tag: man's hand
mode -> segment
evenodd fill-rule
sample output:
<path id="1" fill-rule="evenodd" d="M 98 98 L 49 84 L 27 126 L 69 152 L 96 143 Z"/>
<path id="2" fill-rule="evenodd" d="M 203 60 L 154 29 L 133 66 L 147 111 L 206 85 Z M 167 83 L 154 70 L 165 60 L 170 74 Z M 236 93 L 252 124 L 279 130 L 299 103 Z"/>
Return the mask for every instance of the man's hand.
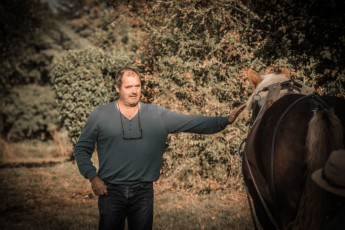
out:
<path id="1" fill-rule="evenodd" d="M 98 196 L 107 195 L 108 191 L 107 192 L 107 188 L 105 184 L 102 179 L 98 176 L 94 176 L 96 177 L 92 178 L 90 182 L 91 182 L 91 187 L 95 195 Z"/>
<path id="2" fill-rule="evenodd" d="M 235 121 L 239 114 L 243 111 L 246 106 L 245 102 L 244 104 L 243 104 L 231 111 L 228 117 L 229 122 L 232 123 Z"/>

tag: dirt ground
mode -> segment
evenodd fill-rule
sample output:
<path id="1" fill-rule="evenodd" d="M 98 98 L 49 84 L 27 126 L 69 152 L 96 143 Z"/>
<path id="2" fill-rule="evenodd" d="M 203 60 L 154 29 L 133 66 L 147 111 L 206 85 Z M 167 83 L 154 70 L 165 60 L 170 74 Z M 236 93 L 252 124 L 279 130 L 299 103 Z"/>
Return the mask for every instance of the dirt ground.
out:
<path id="1" fill-rule="evenodd" d="M 71 161 L 61 163 L 47 163 L 40 167 L 28 164 L 24 167 L 15 165 L 0 168 L 0 229 L 98 229 L 97 197 L 93 195 L 89 182 L 80 176 L 76 164 Z M 205 195 L 199 195 L 173 189 L 168 179 L 161 179 L 155 185 L 154 229 L 253 229 L 248 203 L 246 199 L 245 192 L 231 189 L 215 191 Z"/>

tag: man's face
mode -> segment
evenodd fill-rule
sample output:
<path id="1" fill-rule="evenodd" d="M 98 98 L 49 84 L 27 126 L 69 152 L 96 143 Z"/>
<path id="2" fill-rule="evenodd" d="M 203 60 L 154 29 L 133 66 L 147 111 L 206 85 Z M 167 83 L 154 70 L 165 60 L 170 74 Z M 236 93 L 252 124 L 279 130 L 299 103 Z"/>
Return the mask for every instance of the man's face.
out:
<path id="1" fill-rule="evenodd" d="M 126 71 L 123 76 L 122 80 L 122 84 L 121 87 L 116 86 L 116 90 L 119 94 L 119 100 L 123 103 L 128 106 L 136 106 L 140 100 L 141 96 L 141 82 L 139 77 L 135 72 L 131 71 Z"/>

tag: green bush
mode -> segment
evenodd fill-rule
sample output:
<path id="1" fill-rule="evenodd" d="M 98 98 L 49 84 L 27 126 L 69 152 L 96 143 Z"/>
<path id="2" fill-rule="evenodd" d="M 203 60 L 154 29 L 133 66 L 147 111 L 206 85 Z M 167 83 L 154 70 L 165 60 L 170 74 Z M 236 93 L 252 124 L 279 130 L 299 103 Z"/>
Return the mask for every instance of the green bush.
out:
<path id="1" fill-rule="evenodd" d="M 132 11 L 138 16 L 142 30 L 146 33 L 146 37 L 139 42 L 148 72 L 152 76 L 147 82 L 155 91 L 153 102 L 173 109 L 177 111 L 190 114 L 225 115 L 236 105 L 246 100 L 250 92 L 246 78 L 242 70 L 252 67 L 261 74 L 278 71 L 284 67 L 289 68 L 297 79 L 310 86 L 314 86 L 321 94 L 344 96 L 344 68 L 342 68 L 343 53 L 335 50 L 343 51 L 343 37 L 331 36 L 344 34 L 338 30 L 344 15 L 330 3 L 326 3 L 325 7 L 335 13 L 331 17 L 332 26 L 324 26 L 326 14 L 321 14 L 323 3 L 313 0 L 307 3 L 290 0 L 286 2 L 264 1 L 231 1 L 223 0 L 215 2 L 201 0 L 169 1 L 133 3 Z M 176 182 L 175 186 L 199 190 L 198 186 L 204 187 L 203 183 L 191 183 L 198 181 L 214 180 L 225 184 L 229 175 L 240 175 L 235 158 L 229 157 L 229 153 L 234 153 L 240 142 L 242 137 L 246 135 L 245 120 L 241 120 L 236 124 L 218 135 L 208 136 L 185 134 L 174 135 L 170 138 L 165 156 L 165 164 L 162 172 Z M 328 38 L 318 41 L 317 37 Z M 340 1 L 336 1 L 336 6 L 341 5 Z M 323 21 L 318 28 L 318 20 Z"/>
<path id="2" fill-rule="evenodd" d="M 65 52 L 55 57 L 53 61 L 52 74 L 52 81 L 53 87 L 56 93 L 57 106 L 61 115 L 61 121 L 68 131 L 72 143 L 75 144 L 78 138 L 89 113 L 98 105 L 109 102 L 116 99 L 114 88 L 114 79 L 113 77 L 120 68 L 133 65 L 132 57 L 128 53 L 110 52 L 105 52 L 99 49 L 83 49 L 79 50 L 73 50 Z"/>
<path id="3" fill-rule="evenodd" d="M 65 50 L 75 49 L 81 46 L 99 47 L 105 50 L 119 50 L 132 53 L 136 50 L 135 38 L 132 34 L 132 29 L 123 17 L 114 17 L 111 10 L 93 3 L 88 3 L 94 6 L 90 12 L 75 20 L 68 20 L 64 17 L 54 15 L 48 10 L 47 5 L 31 1 L 7 0 L 0 3 L 0 28 L 1 32 L 0 43 L 1 51 L 0 58 L 0 96 L 3 101 L 2 105 L 6 107 L 0 111 L 0 130 L 1 136 L 7 136 L 14 140 L 36 137 L 38 132 L 49 133 L 50 129 L 38 131 L 35 121 L 30 128 L 28 123 L 24 125 L 20 114 L 22 110 L 15 104 L 13 95 L 18 87 L 22 91 L 21 86 L 30 85 L 50 87 L 52 60 L 54 56 Z M 111 58 L 90 68 L 88 62 L 83 62 L 76 72 L 89 77 L 94 73 L 94 78 L 103 74 L 109 75 L 121 62 Z M 50 123 L 60 124 L 59 117 L 55 116 L 45 120 L 50 122 L 44 125 L 40 123 L 38 127 L 50 127 Z M 48 107 L 56 108 L 54 93 L 45 94 L 46 102 L 54 103 Z M 37 90 L 32 86 L 25 88 L 25 92 L 29 95 L 35 94 Z M 36 112 L 36 108 L 26 108 L 27 113 Z M 94 99 L 91 104 L 96 104 L 103 100 Z M 42 111 L 43 117 L 50 116 L 47 111 Z M 71 79 L 66 80 L 64 84 L 71 85 Z M 27 117 L 36 117 L 36 114 L 26 114 Z M 95 91 L 99 94 L 104 94 L 103 90 Z M 74 70 L 74 66 L 65 66 L 70 69 Z M 20 109 L 15 113 L 13 107 Z M 34 102 L 24 102 L 28 105 Z M 77 106 L 83 105 L 78 101 Z M 106 90 L 113 86 L 106 86 Z M 27 92 L 30 88 L 34 92 Z M 76 92 L 84 96 L 83 92 Z M 69 102 L 75 100 L 68 98 Z M 76 113 L 81 113 L 79 108 Z M 64 119 L 67 114 L 62 114 Z M 78 58 L 73 62 L 79 62 Z M 57 120 L 52 122 L 53 117 Z M 87 107 L 89 102 L 85 102 Z M 66 111 L 71 111 L 69 107 Z M 57 111 L 50 109 L 48 111 Z M 125 54 L 124 58 L 129 55 Z"/>
<path id="4" fill-rule="evenodd" d="M 243 30 L 251 42 L 247 43 L 252 46 L 260 40 L 260 44 L 255 51 L 255 57 L 261 60 L 266 66 L 277 65 L 282 61 L 288 64 L 298 79 L 316 88 L 319 93 L 338 96 L 345 97 L 345 70 L 344 66 L 345 52 L 345 45 L 344 40 L 345 36 L 344 25 L 345 15 L 342 10 L 345 6 L 345 2 L 340 0 L 326 1 L 311 0 L 307 1 L 288 0 L 284 1 L 266 0 L 261 0 L 257 1 L 246 1 L 247 6 L 251 9 L 251 15 L 257 15 L 251 18 L 250 25 Z"/>
<path id="5" fill-rule="evenodd" d="M 190 114 L 202 114 L 211 116 L 220 115 L 226 115 L 236 106 L 245 101 L 249 92 L 242 70 L 250 65 L 252 60 L 252 48 L 243 43 L 234 16 L 246 16 L 236 9 L 236 2 L 218 1 L 214 4 L 210 1 L 190 0 L 186 1 L 162 1 L 150 4 L 146 2 L 144 7 L 137 7 L 139 16 L 142 28 L 146 34 L 140 45 L 147 73 L 152 75 L 147 84 L 156 91 L 153 97 L 153 103 L 159 104 L 181 113 Z M 241 174 L 237 156 L 232 157 L 245 134 L 246 128 L 244 119 L 239 119 L 238 123 L 230 126 L 222 132 L 214 135 L 178 134 L 170 136 L 164 157 L 163 176 L 167 177 L 172 180 L 174 186 L 201 192 L 208 192 L 208 181 L 211 180 L 223 185 L 228 185 L 229 177 L 237 177 Z"/>
<path id="6" fill-rule="evenodd" d="M 0 95 L 6 95 L 11 88 L 15 86 L 29 84 L 37 84 L 41 85 L 49 83 L 48 73 L 52 55 L 47 52 L 41 52 L 49 48 L 52 53 L 52 48 L 43 38 L 46 33 L 55 29 L 56 27 L 54 16 L 41 3 L 34 1 L 13 0 L 13 1 L 6 0 L 0 2 L 0 46 L 1 50 L 0 59 Z"/>
<path id="7" fill-rule="evenodd" d="M 39 138 L 43 140 L 50 137 L 51 133 L 59 128 L 59 114 L 55 107 L 54 93 L 50 86 L 40 86 L 32 84 L 31 85 L 19 86 L 14 87 L 7 96 L 0 101 L 0 108 L 1 106 L 0 116 L 3 120 L 2 134 L 9 140 L 14 141 L 33 138 Z"/>
<path id="8" fill-rule="evenodd" d="M 0 59 L 0 96 L 1 100 L 0 123 L 0 133 L 1 137 L 13 141 L 20 141 L 26 139 L 37 138 L 42 139 L 51 138 L 50 133 L 59 128 L 59 116 L 55 106 L 54 94 L 51 89 L 49 79 L 50 66 L 52 57 L 59 50 L 54 50 L 54 41 L 51 39 L 47 39 L 49 33 L 56 30 L 55 17 L 47 10 L 46 6 L 36 1 L 6 0 L 0 2 L 0 46 L 1 50 Z"/>

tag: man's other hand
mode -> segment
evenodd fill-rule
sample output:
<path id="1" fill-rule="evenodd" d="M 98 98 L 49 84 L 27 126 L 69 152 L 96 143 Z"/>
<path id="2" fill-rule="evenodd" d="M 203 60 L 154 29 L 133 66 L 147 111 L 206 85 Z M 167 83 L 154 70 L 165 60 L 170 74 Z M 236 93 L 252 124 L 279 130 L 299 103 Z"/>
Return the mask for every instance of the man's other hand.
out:
<path id="1" fill-rule="evenodd" d="M 107 192 L 107 188 L 104 182 L 99 176 L 94 176 L 96 177 L 92 178 L 90 182 L 91 182 L 91 187 L 95 195 L 98 196 L 107 195 L 108 191 Z"/>

